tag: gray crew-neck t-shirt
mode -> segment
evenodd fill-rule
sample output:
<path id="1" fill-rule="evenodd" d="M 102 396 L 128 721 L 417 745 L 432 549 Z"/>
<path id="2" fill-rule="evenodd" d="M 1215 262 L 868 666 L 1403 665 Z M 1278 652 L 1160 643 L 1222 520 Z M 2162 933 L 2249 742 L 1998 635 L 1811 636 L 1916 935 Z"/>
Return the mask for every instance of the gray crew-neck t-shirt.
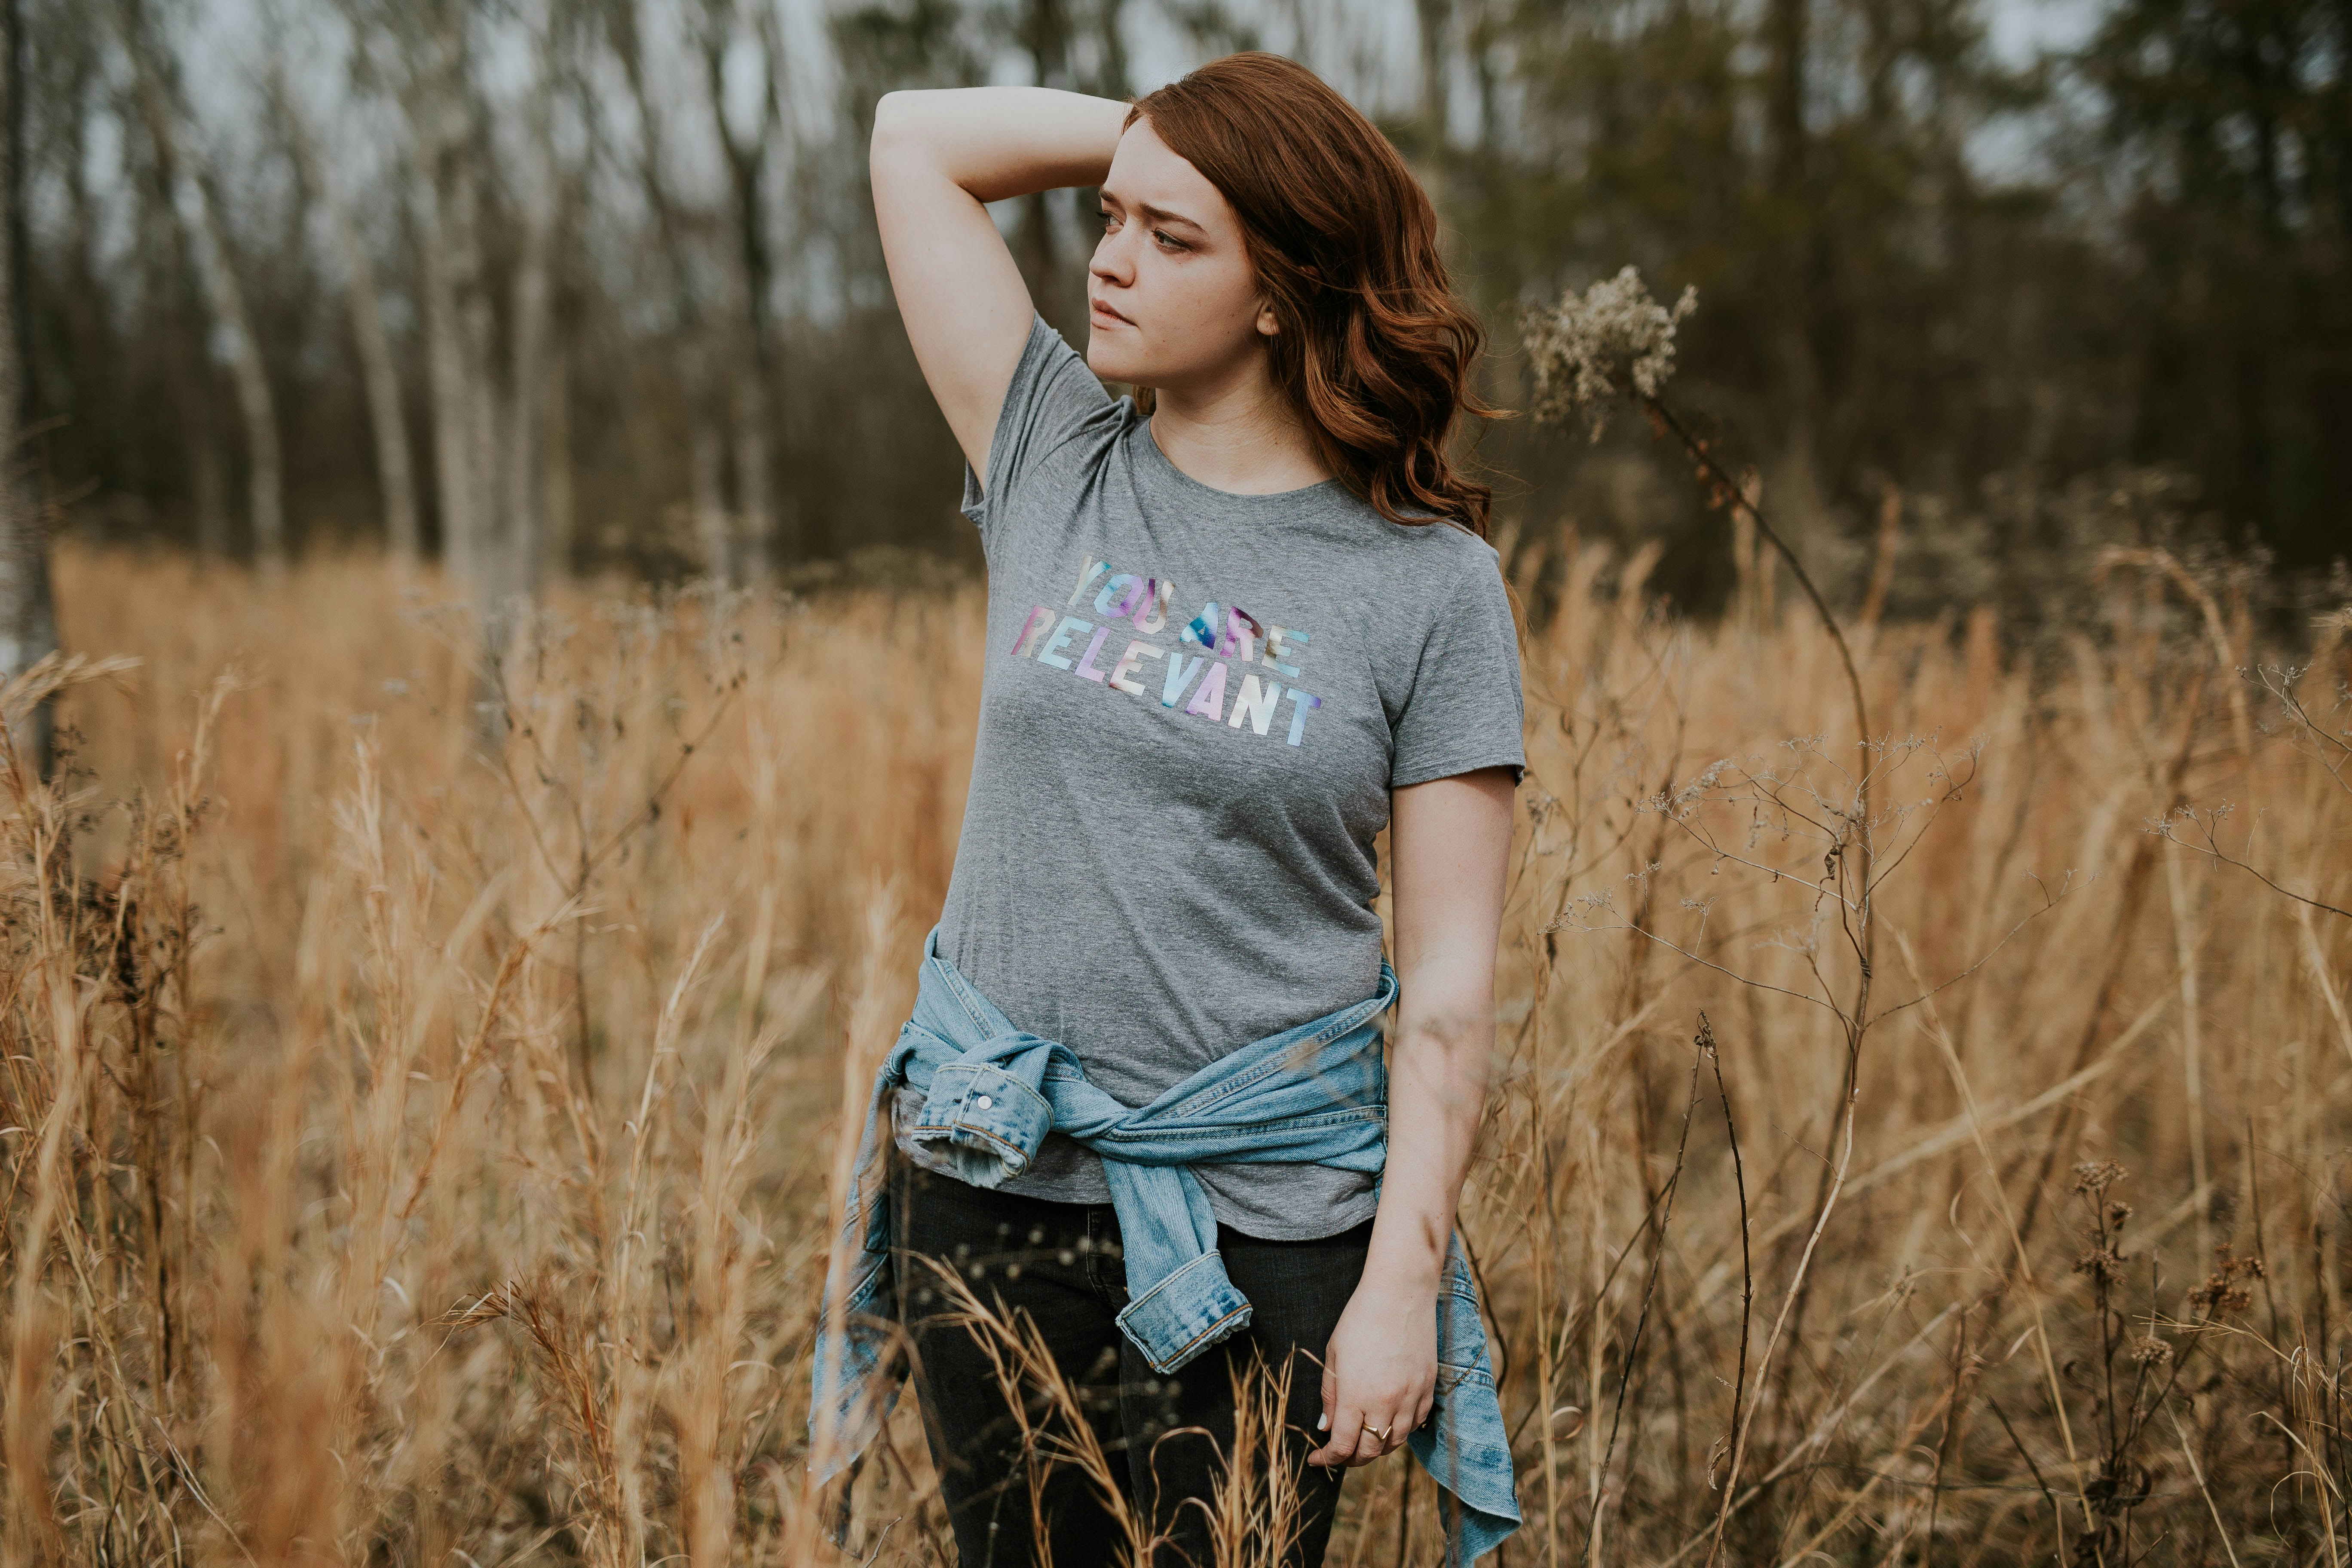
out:
<path id="1" fill-rule="evenodd" d="M 1162 454 L 1131 397 L 1112 401 L 1081 358 L 1041 317 L 1034 320 L 996 426 L 983 488 L 966 467 L 963 510 L 980 527 L 990 584 L 975 757 L 960 841 L 940 923 L 942 952 L 1021 1029 L 1070 1046 L 1099 1089 L 1138 1107 L 1239 1047 L 1365 998 L 1376 989 L 1383 951 L 1374 837 L 1390 819 L 1391 789 L 1496 764 L 1524 772 L 1520 671 L 1514 622 L 1495 549 L 1452 522 L 1390 523 L 1335 479 L 1276 495 L 1227 493 L 1187 477 Z M 1372 1215 L 1371 1178 L 1314 1165 L 1241 1163 L 1194 1168 L 1218 1219 L 1255 1237 L 1300 1239 L 1333 1235 Z M 1007 1191 L 1074 1203 L 1108 1201 L 1098 1156 L 1055 1132 Z M 937 1169 L 905 1136 L 920 1095 L 908 1089 L 893 1102 L 898 1146 Z"/>

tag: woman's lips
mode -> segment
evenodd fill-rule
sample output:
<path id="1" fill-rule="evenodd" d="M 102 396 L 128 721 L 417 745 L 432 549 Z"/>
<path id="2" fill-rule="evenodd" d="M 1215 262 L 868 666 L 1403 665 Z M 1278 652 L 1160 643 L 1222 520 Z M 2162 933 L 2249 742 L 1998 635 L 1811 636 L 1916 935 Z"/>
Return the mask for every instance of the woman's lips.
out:
<path id="1" fill-rule="evenodd" d="M 1104 324 L 1133 325 L 1132 321 L 1101 301 L 1090 301 L 1090 316 L 1094 321 Z"/>

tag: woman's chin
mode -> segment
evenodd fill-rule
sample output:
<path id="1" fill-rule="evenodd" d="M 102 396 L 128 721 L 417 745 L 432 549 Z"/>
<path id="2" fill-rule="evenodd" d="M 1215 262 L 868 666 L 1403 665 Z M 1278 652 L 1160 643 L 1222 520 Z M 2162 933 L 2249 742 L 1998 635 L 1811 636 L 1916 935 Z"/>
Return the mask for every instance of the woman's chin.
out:
<path id="1" fill-rule="evenodd" d="M 1117 339 L 1133 329 L 1122 328 L 1107 331 L 1090 325 L 1088 345 L 1086 357 L 1089 369 L 1102 381 L 1131 384 L 1149 379 L 1140 357 L 1126 350 Z"/>

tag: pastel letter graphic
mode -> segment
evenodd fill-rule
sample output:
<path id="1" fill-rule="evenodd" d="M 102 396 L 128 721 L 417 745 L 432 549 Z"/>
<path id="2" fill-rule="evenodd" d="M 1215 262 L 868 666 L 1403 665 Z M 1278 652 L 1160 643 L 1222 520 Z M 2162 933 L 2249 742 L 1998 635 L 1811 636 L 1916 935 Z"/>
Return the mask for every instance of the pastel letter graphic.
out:
<path id="1" fill-rule="evenodd" d="M 1293 688 L 1286 694 L 1292 700 L 1294 710 L 1287 734 L 1287 743 L 1292 746 L 1300 746 L 1307 711 L 1320 707 L 1320 699 Z"/>
<path id="2" fill-rule="evenodd" d="M 1276 626 L 1267 628 L 1265 659 L 1266 666 L 1287 678 L 1295 679 L 1299 672 L 1295 665 L 1285 662 L 1304 651 L 1294 645 L 1302 645 L 1311 641 L 1311 635 L 1306 631 Z"/>
<path id="3" fill-rule="evenodd" d="M 1075 608 L 1096 577 L 1108 570 L 1108 562 L 1088 559 L 1066 604 L 1068 607 Z"/>
<path id="4" fill-rule="evenodd" d="M 1013 657 L 1026 657 L 1034 651 L 1054 622 L 1054 615 L 1049 608 L 1041 605 L 1034 608 L 1022 630 L 1012 650 Z"/>
<path id="5" fill-rule="evenodd" d="M 1263 627 L 1256 618 L 1235 605 L 1229 611 L 1226 629 L 1216 650 L 1220 654 L 1237 658 L 1240 662 L 1248 663 L 1255 659 L 1256 644 L 1263 638 Z"/>
<path id="6" fill-rule="evenodd" d="M 1130 574 L 1121 573 L 1108 578 L 1095 600 L 1094 607 L 1097 615 L 1111 618 L 1123 618 L 1132 614 L 1136 608 L 1135 600 L 1141 591 L 1141 580 Z"/>
<path id="7" fill-rule="evenodd" d="M 1215 601 L 1210 601 L 1200 615 L 1179 632 L 1180 641 L 1209 648 L 1217 641 L 1221 610 Z"/>
<path id="8" fill-rule="evenodd" d="M 1192 699 L 1183 710 L 1188 714 L 1202 714 L 1213 721 L 1221 720 L 1225 689 L 1225 681 L 1228 666 L 1221 661 L 1213 664 L 1202 680 Z"/>
<path id="9" fill-rule="evenodd" d="M 1039 661 L 1065 670 L 1072 668 L 1069 659 L 1058 657 L 1058 652 L 1073 637 L 1093 630 L 1091 624 L 1073 616 L 1064 616 L 1051 637 L 1036 655 Z"/>
<path id="10" fill-rule="evenodd" d="M 1174 585 L 1170 580 L 1146 579 L 1146 592 L 1142 604 L 1134 613 L 1134 624 L 1138 631 L 1148 636 L 1160 632 L 1166 626 L 1166 613 L 1173 598 Z"/>
<path id="11" fill-rule="evenodd" d="M 1174 710 L 1186 686 L 1200 670 L 1205 659 L 1201 656 L 1186 657 L 1181 650 L 1171 650 L 1168 658 L 1163 679 L 1162 706 Z"/>
<path id="12" fill-rule="evenodd" d="M 1108 685 L 1129 694 L 1142 696 L 1147 694 L 1144 687 L 1131 678 L 1139 671 L 1141 659 L 1162 658 L 1166 650 L 1139 639 L 1130 641 L 1108 678 Z"/>
<path id="13" fill-rule="evenodd" d="M 1262 687 L 1258 677 L 1253 673 L 1244 673 L 1227 721 L 1230 727 L 1239 728 L 1246 716 L 1257 735 L 1265 736 L 1280 700 L 1283 689 L 1279 684 L 1269 679 Z"/>
<path id="14" fill-rule="evenodd" d="M 1076 672 L 1082 678 L 1099 683 L 1105 680 L 1105 672 L 1093 665 L 1109 634 L 1109 627 L 1100 627 L 1096 629 Z"/>

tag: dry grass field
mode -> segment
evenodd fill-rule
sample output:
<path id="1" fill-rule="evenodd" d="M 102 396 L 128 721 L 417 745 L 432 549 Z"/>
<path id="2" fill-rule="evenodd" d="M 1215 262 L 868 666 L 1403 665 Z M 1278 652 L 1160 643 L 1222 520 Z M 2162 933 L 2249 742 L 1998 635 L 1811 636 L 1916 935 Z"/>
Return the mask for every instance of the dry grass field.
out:
<path id="1" fill-rule="evenodd" d="M 312 560 L 276 581 L 173 558 L 67 552 L 60 570 L 69 772 L 47 791 L 14 769 L 0 797 L 0 1513 L 8 1563 L 402 1565 L 943 1563 L 950 1558 L 915 1414 L 905 1403 L 851 1497 L 845 1552 L 805 1485 L 806 1347 L 823 1277 L 844 1116 L 911 1002 L 914 945 L 940 906 L 962 807 L 984 604 L 977 588 L 842 591 L 803 599 L 572 588 L 552 595 L 487 668 L 472 616 L 368 558 Z M 1558 608 L 1524 630 L 1529 760 L 1502 956 L 1496 1086 L 1463 1220 L 1485 1286 L 1527 1518 L 1507 1563 L 2351 1563 L 2352 796 L 2344 627 L 2322 627 L 2284 673 L 2241 607 L 2153 554 L 2108 561 L 2097 605 L 2032 677 L 2002 652 L 1990 615 L 1851 628 L 1875 740 L 1859 740 L 1832 644 L 1758 579 L 1719 625 L 1668 618 L 1642 593 L 1645 565 L 1591 546 L 1514 552 L 1522 601 Z M 1435 1500 L 1398 1457 L 1350 1478 L 1333 1565 L 1440 1562 Z"/>

